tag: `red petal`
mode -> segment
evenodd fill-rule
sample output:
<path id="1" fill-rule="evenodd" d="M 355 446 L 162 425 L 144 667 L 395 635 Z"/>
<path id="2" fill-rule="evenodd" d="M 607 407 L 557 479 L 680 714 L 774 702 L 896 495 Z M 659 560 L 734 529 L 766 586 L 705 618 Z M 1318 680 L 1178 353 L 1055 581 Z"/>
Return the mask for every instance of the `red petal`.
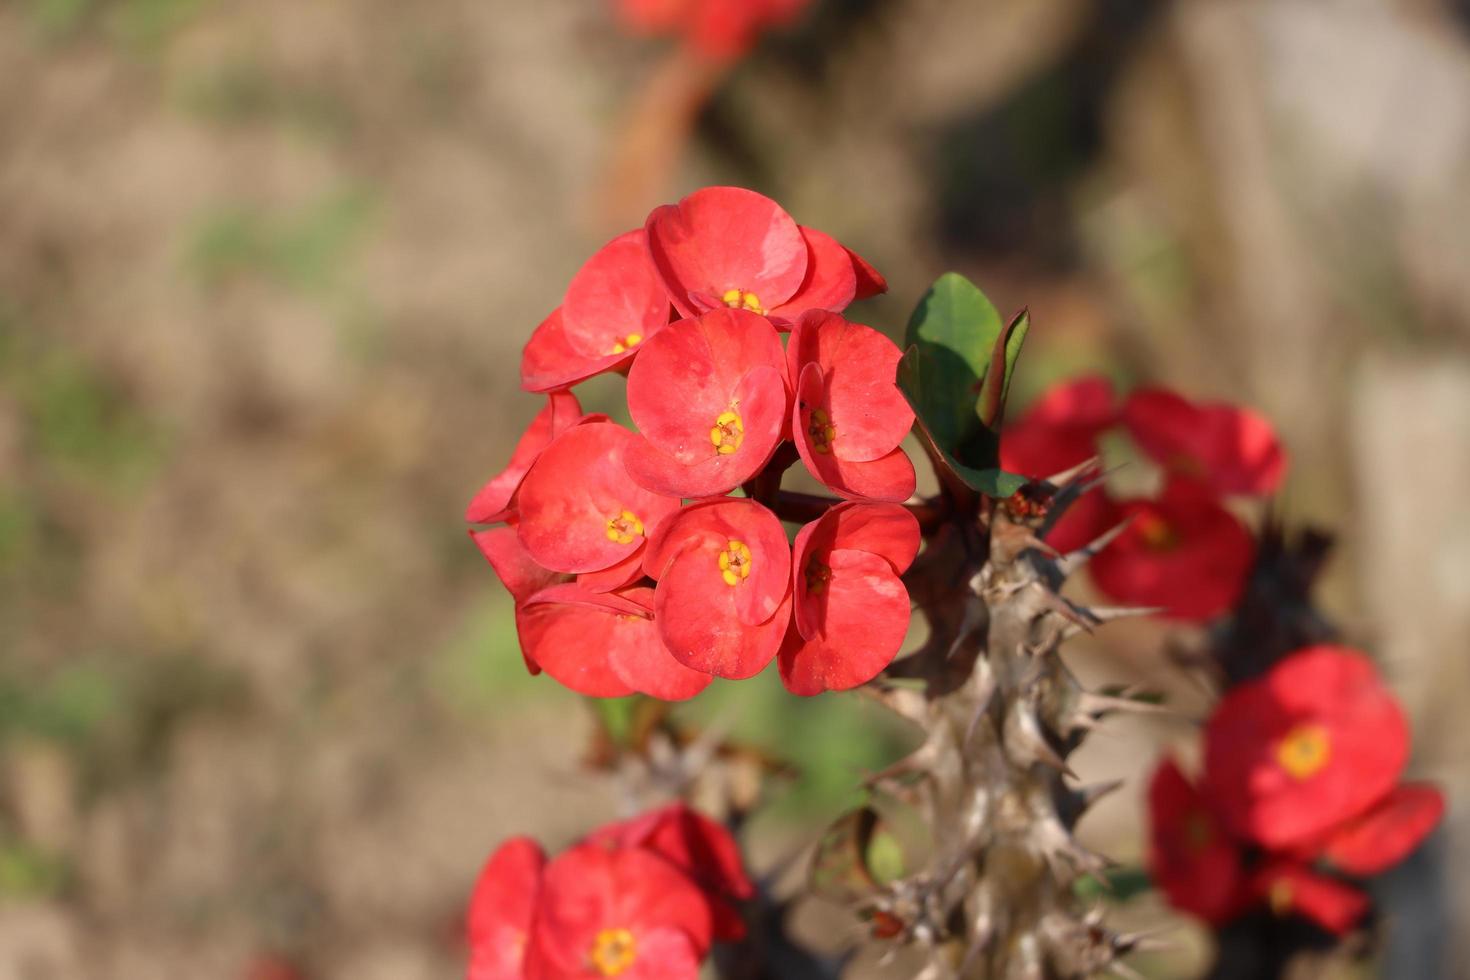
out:
<path id="1" fill-rule="evenodd" d="M 656 618 L 665 641 L 675 658 L 690 668 L 730 679 L 742 679 L 759 673 L 778 652 L 790 614 L 790 596 L 786 597 L 770 620 L 758 626 L 749 626 L 741 622 L 735 613 L 733 596 L 699 591 L 708 584 L 708 577 L 699 570 L 700 556 L 690 560 L 687 553 L 681 553 L 669 566 L 656 594 Z"/>
<path id="2" fill-rule="evenodd" d="M 565 330 L 562 311 L 559 306 L 534 331 L 523 350 L 521 365 L 521 385 L 524 390 L 535 392 L 546 392 L 567 387 L 598 374 L 618 368 L 633 359 L 636 349 L 624 353 L 599 356 L 588 356 L 579 352 L 572 344 Z"/>
<path id="3" fill-rule="evenodd" d="M 895 575 L 901 575 L 914 560 L 922 539 L 917 520 L 904 507 L 883 503 L 844 502 L 829 509 L 822 517 L 800 529 L 795 540 L 792 559 L 795 620 L 803 638 L 812 638 L 820 631 L 816 604 L 803 600 L 806 590 L 805 571 L 813 559 L 827 563 L 827 556 L 834 549 L 844 549 L 874 554 L 887 561 Z"/>
<path id="4" fill-rule="evenodd" d="M 637 483 L 653 492 L 669 496 L 694 498 L 720 496 L 753 477 L 765 467 L 778 447 L 785 424 L 788 398 L 784 380 L 780 373 L 767 366 L 751 368 L 736 386 L 730 400 L 738 409 L 744 429 L 743 439 L 736 452 L 725 455 L 718 453 L 709 435 L 716 416 L 709 416 L 707 422 L 676 444 L 676 451 L 670 454 L 648 440 L 639 440 L 629 453 L 626 463 L 629 473 Z"/>
<path id="5" fill-rule="evenodd" d="M 801 372 L 799 395 L 793 410 L 792 429 L 793 440 L 800 456 L 810 472 L 832 491 L 846 498 L 901 502 L 912 496 L 916 487 L 916 476 L 912 462 L 902 449 L 896 449 L 875 460 L 863 462 L 843 460 L 835 452 L 819 453 L 813 447 L 810 434 L 811 414 L 822 405 L 825 395 L 820 368 L 815 364 L 808 364 Z"/>
<path id="6" fill-rule="evenodd" d="M 1103 376 L 1087 376 L 1048 389 L 1021 418 L 1003 430 L 1000 448 L 1000 459 L 1003 469 L 1037 478 L 1048 477 L 1078 464 L 1097 454 L 1097 437 L 1117 422 L 1118 415 L 1111 383 Z"/>
<path id="7" fill-rule="evenodd" d="M 812 695 L 829 690 L 846 690 L 867 682 L 888 666 L 902 645 L 910 621 L 909 595 L 890 564 L 879 556 L 860 551 L 835 550 L 825 556 L 831 574 L 824 591 L 815 595 L 806 589 L 802 573 L 798 572 L 796 602 L 810 610 L 808 619 L 816 628 L 808 641 L 793 627 L 780 651 L 780 666 L 783 683 L 793 694 Z"/>
<path id="8" fill-rule="evenodd" d="M 1391 792 L 1408 757 L 1409 731 L 1404 715 L 1367 657 L 1341 647 L 1319 646 L 1295 652 L 1262 677 L 1231 689 L 1221 700 L 1205 729 L 1206 772 L 1211 798 L 1217 801 L 1223 819 L 1235 832 L 1276 850 L 1310 842 L 1340 823 L 1363 814 Z M 1323 727 L 1329 740 L 1327 761 L 1320 770 L 1302 779 L 1287 772 L 1277 760 L 1279 742 L 1291 731 L 1304 723 Z"/>
<path id="9" fill-rule="evenodd" d="M 578 585 L 593 592 L 612 592 L 625 588 L 643 576 L 642 561 L 643 557 L 642 548 L 629 554 L 627 558 L 603 570 L 578 574 L 576 581 Z"/>
<path id="10" fill-rule="evenodd" d="M 825 310 L 839 312 L 844 309 L 853 301 L 857 284 L 855 270 L 849 253 L 842 245 L 828 235 L 802 226 L 800 231 L 808 247 L 810 259 L 805 279 L 795 295 L 779 306 L 767 309 L 767 316 L 780 327 L 787 327 L 808 310 Z"/>
<path id="11" fill-rule="evenodd" d="M 535 460 L 557 435 L 577 422 L 582 416 L 582 410 L 575 396 L 570 391 L 553 391 L 547 403 L 532 421 L 518 442 L 507 468 L 488 482 L 468 505 L 465 518 L 469 523 L 496 523 L 507 519 L 512 498 Z"/>
<path id="12" fill-rule="evenodd" d="M 836 430 L 831 452 L 845 461 L 871 461 L 887 455 L 897 447 L 913 426 L 914 413 L 894 381 L 902 353 L 892 341 L 871 327 L 849 321 L 834 313 L 817 311 L 805 314 L 795 326 L 786 352 L 790 378 L 800 380 L 808 363 L 820 366 L 821 385 L 818 406 L 827 412 Z"/>
<path id="13" fill-rule="evenodd" d="M 467 980 L 519 980 L 522 976 L 522 954 L 531 925 L 545 860 L 541 847 L 530 838 L 519 837 L 506 840 L 488 860 L 476 883 L 467 912 L 466 929 L 471 952 Z"/>
<path id="14" fill-rule="evenodd" d="M 534 562 L 521 544 L 515 527 L 498 527 L 468 532 L 472 539 L 517 603 L 524 601 L 537 592 L 564 579 L 562 575 L 541 566 Z"/>
<path id="15" fill-rule="evenodd" d="M 1251 410 L 1222 403 L 1196 404 L 1166 389 L 1151 388 L 1134 391 L 1123 404 L 1122 418 L 1136 444 L 1163 466 L 1203 479 L 1219 494 L 1269 495 L 1278 489 L 1285 473 L 1285 454 L 1270 422 Z"/>
<path id="16" fill-rule="evenodd" d="M 610 666 L 620 679 L 640 693 L 666 701 L 679 701 L 694 697 L 712 681 L 711 675 L 690 669 L 675 659 L 664 643 L 660 632 L 652 617 L 654 590 L 644 587 L 629 590 L 621 596 L 648 610 L 649 617 L 620 616 L 611 633 L 607 653 Z"/>
<path id="17" fill-rule="evenodd" d="M 552 587 L 516 609 L 517 631 L 523 650 L 557 681 L 577 693 L 592 697 L 621 697 L 635 692 L 610 666 L 607 653 L 618 616 L 606 606 L 600 606 L 589 600 L 574 602 L 556 601 L 551 597 L 538 601 L 542 596 L 562 590 L 580 588 L 574 585 Z M 608 595 L 586 592 L 587 597 L 614 598 Z"/>
<path id="18" fill-rule="evenodd" d="M 753 627 L 769 620 L 790 590 L 790 549 L 779 519 L 761 504 L 750 500 L 722 498 L 686 507 L 653 536 L 644 568 L 659 580 L 661 593 L 670 573 L 669 564 L 688 558 L 687 567 L 679 574 L 692 593 L 708 593 L 721 599 L 729 599 L 741 622 Z M 726 585 L 718 559 L 732 540 L 744 543 L 751 553 L 751 571 L 735 586 Z"/>
<path id="19" fill-rule="evenodd" d="M 1299 864 L 1280 862 L 1264 868 L 1253 877 L 1252 888 L 1256 895 L 1268 904 L 1278 916 L 1299 915 L 1340 936 L 1350 932 L 1368 911 L 1369 901 L 1366 895 L 1352 886 L 1312 872 Z"/>
<path id="20" fill-rule="evenodd" d="M 753 191 L 734 187 L 713 187 L 694 192 L 675 205 L 654 209 L 646 224 L 650 255 L 676 308 L 685 316 L 694 316 L 720 304 L 725 293 L 732 289 L 754 294 L 765 309 L 777 307 L 793 296 L 805 278 L 809 259 L 808 248 L 795 221 L 775 202 Z"/>
<path id="21" fill-rule="evenodd" d="M 1148 864 L 1152 878 L 1174 906 L 1217 926 L 1237 917 L 1247 903 L 1241 848 L 1224 833 L 1207 803 L 1171 758 L 1160 763 L 1149 785 L 1148 803 L 1151 826 Z"/>
<path id="22" fill-rule="evenodd" d="M 572 279 L 561 306 L 564 334 L 570 347 L 586 358 L 594 359 L 620 355 L 635 346 L 626 343 L 632 334 L 645 341 L 669 323 L 670 306 L 660 278 L 649 260 L 644 230 L 638 229 L 616 237 L 591 257 Z"/>
<path id="23" fill-rule="evenodd" d="M 637 439 L 614 423 L 597 422 L 577 426 L 561 435 L 539 458 L 524 481 L 519 497 L 521 541 L 534 559 L 546 567 L 572 574 L 602 570 L 630 558 L 664 518 L 678 509 L 680 501 L 648 491 L 635 482 L 624 467 L 624 454 Z M 636 516 L 643 524 L 642 533 L 630 532 L 631 540 L 624 544 L 609 538 L 609 522 L 626 512 Z"/>
<path id="24" fill-rule="evenodd" d="M 885 278 L 869 263 L 857 253 L 850 249 L 846 249 L 853 265 L 856 279 L 856 286 L 855 301 L 861 301 L 887 292 L 889 287 Z"/>
<path id="25" fill-rule="evenodd" d="M 689 935 L 676 928 L 655 928 L 638 935 L 636 959 L 627 969 L 618 975 L 623 980 L 696 980 L 700 975 L 701 955 Z"/>
<path id="26" fill-rule="evenodd" d="M 1338 869 L 1355 876 L 1364 877 L 1378 874 L 1399 863 L 1411 854 L 1434 829 L 1442 818 L 1445 806 L 1443 795 L 1438 788 L 1427 784 L 1411 784 L 1396 787 L 1386 799 L 1367 814 L 1334 831 L 1323 850 L 1323 856 Z"/>

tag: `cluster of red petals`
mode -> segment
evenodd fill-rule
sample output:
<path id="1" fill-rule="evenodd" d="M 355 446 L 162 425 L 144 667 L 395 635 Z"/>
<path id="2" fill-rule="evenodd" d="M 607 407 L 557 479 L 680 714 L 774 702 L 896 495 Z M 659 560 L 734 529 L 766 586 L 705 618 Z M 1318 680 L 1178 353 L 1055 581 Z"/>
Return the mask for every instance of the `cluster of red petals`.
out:
<path id="1" fill-rule="evenodd" d="M 679 803 L 630 820 L 605 826 L 550 861 L 536 842 L 524 836 L 505 841 L 483 868 L 470 901 L 466 922 L 469 947 L 468 980 L 561 980 L 617 976 L 635 980 L 694 980 L 712 942 L 742 939 L 746 930 L 738 906 L 755 892 L 744 871 L 736 843 L 723 826 Z"/>
<path id="2" fill-rule="evenodd" d="M 1063 552 L 1080 548 L 1111 528 L 1128 521 L 1127 528 L 1090 563 L 1096 587 L 1117 601 L 1161 608 L 1176 619 L 1205 621 L 1230 609 L 1240 595 L 1254 557 L 1254 540 L 1225 504 L 1226 497 L 1273 495 L 1285 476 L 1285 454 L 1273 429 L 1263 417 L 1245 408 L 1217 403 L 1194 403 L 1173 392 L 1155 388 L 1136 389 L 1119 403 L 1110 383 L 1100 376 L 1089 376 L 1052 388 L 1001 436 L 1001 464 L 1007 470 L 1043 479 L 1096 457 L 1103 436 L 1122 431 L 1164 472 L 1163 488 L 1156 498 L 1113 499 L 1103 487 L 1093 489 L 1068 510 L 1049 533 L 1048 542 Z"/>
<path id="3" fill-rule="evenodd" d="M 518 634 L 528 667 L 588 696 L 613 697 L 637 692 L 672 701 L 694 696 L 715 676 L 737 679 L 756 674 L 781 653 L 782 677 L 802 695 L 851 687 L 872 678 L 895 657 L 908 624 L 908 596 L 899 578 L 918 550 L 918 524 L 900 505 L 915 492 L 915 469 L 900 445 L 915 416 L 894 382 L 901 351 L 880 332 L 841 316 L 847 304 L 887 289 L 880 275 L 856 254 L 822 232 L 800 226 L 773 201 L 749 190 L 717 186 L 652 211 L 644 227 L 619 236 L 596 253 L 574 277 L 559 308 L 536 330 L 524 349 L 522 382 L 549 399 L 519 442 L 509 466 L 478 493 L 465 514 L 475 524 L 505 524 L 471 534 L 515 600 Z M 843 501 L 797 535 L 798 564 L 779 518 L 760 502 L 729 494 L 758 480 L 769 486 L 796 459 Z M 568 386 L 609 370 L 626 373 L 630 431 L 601 415 L 584 414 Z"/>
<path id="4" fill-rule="evenodd" d="M 1351 931 L 1370 907 L 1366 895 L 1350 881 L 1379 874 L 1406 858 L 1437 825 L 1445 808 L 1441 793 L 1431 785 L 1398 783 L 1408 754 L 1408 728 L 1401 711 L 1365 656 L 1343 648 L 1320 645 L 1295 652 L 1262 677 L 1231 689 L 1220 702 L 1206 727 L 1204 774 L 1199 786 L 1193 785 L 1172 760 L 1162 762 L 1148 790 L 1152 822 L 1150 864 L 1155 880 L 1174 906 L 1217 926 L 1263 905 L 1279 915 L 1299 915 L 1336 934 Z"/>
<path id="5" fill-rule="evenodd" d="M 620 21 L 632 32 L 644 35 L 679 35 L 691 49 L 706 58 L 722 62 L 737 60 L 748 52 L 764 30 L 792 22 L 811 0 L 616 0 L 615 9 Z"/>

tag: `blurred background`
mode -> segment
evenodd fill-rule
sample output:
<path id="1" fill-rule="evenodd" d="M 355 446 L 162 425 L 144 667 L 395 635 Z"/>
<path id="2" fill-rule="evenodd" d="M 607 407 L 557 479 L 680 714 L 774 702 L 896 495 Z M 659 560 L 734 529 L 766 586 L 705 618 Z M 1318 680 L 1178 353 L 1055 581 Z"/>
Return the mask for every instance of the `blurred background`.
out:
<path id="1" fill-rule="evenodd" d="M 1035 327 L 1018 379 L 1021 399 L 1081 369 L 1257 405 L 1279 424 L 1293 456 L 1283 515 L 1341 535 L 1323 599 L 1349 639 L 1378 655 L 1416 723 L 1415 776 L 1442 780 L 1452 801 L 1446 828 L 1384 887 L 1390 936 L 1381 971 L 1396 977 L 1470 976 L 1470 876 L 1433 872 L 1470 866 L 1470 506 L 1470 8 L 1450 0 L 821 0 L 685 106 L 689 119 L 638 149 L 671 47 L 625 35 L 604 0 L 5 0 L 0 5 L 0 980 L 268 976 L 272 956 L 294 961 L 304 977 L 398 980 L 459 976 L 458 919 L 478 866 L 502 836 L 530 831 L 556 847 L 619 811 L 613 782 L 584 768 L 589 715 L 553 681 L 523 676 L 505 594 L 463 533 L 462 505 L 506 457 L 540 401 L 517 391 L 518 350 L 584 258 L 655 205 L 710 182 L 747 184 L 860 251 L 886 273 L 893 291 L 852 314 L 894 334 L 932 277 L 952 267 L 979 281 L 1004 314 L 1028 304 Z M 758 865 L 790 853 L 853 800 L 855 779 L 900 752 L 905 737 L 853 696 L 796 704 L 770 678 L 713 688 L 681 712 L 719 720 L 800 769 L 752 829 Z M 1092 841 L 1128 863 L 1139 860 L 1143 763 L 1171 743 L 1192 752 L 1191 725 L 1118 722 L 1091 741 L 1082 775 L 1133 781 L 1084 826 Z M 1166 661 L 1166 628 L 1115 625 L 1075 656 L 1088 679 L 1148 682 L 1196 718 L 1209 702 Z M 1138 965 L 1152 977 L 1190 977 L 1204 953 L 1187 925 L 1181 950 Z M 1120 913 L 1147 923 L 1166 914 L 1146 895 Z M 620 383 L 602 379 L 586 401 L 610 406 Z"/>

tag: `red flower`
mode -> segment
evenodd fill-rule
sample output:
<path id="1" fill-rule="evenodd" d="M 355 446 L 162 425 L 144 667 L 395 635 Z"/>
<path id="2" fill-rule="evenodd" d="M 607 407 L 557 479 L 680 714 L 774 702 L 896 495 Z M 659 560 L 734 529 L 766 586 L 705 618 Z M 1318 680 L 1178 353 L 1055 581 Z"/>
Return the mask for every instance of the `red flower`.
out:
<path id="1" fill-rule="evenodd" d="M 505 841 L 489 859 L 478 878 L 469 905 L 466 925 L 470 952 L 467 980 L 522 980 L 524 955 L 538 899 L 545 858 L 539 845 L 529 838 L 518 837 Z"/>
<path id="2" fill-rule="evenodd" d="M 855 299 L 887 289 L 872 267 L 828 236 L 799 226 L 777 203 L 753 191 L 734 187 L 713 187 L 696 191 L 676 204 L 659 207 L 650 214 L 646 226 L 650 254 L 676 309 L 687 318 L 722 306 L 744 309 L 788 324 L 809 309 L 842 310 Z"/>
<path id="3" fill-rule="evenodd" d="M 589 843 L 574 847 L 553 860 L 543 874 L 540 899 L 525 963 L 525 980 L 569 980 L 616 976 L 626 980 L 695 980 L 711 939 L 710 910 L 700 890 L 670 863 L 650 851 Z"/>
<path id="4" fill-rule="evenodd" d="M 509 465 L 482 488 L 467 507 L 465 518 L 469 523 L 496 523 L 506 520 L 510 513 L 514 496 L 532 465 L 554 438 L 583 418 L 582 409 L 572 392 L 559 391 L 550 393 L 547 403 L 532 421 L 515 448 Z"/>
<path id="5" fill-rule="evenodd" d="M 790 548 L 778 518 L 759 503 L 742 499 L 721 499 L 688 506 L 660 526 L 645 552 L 644 570 L 658 581 L 654 602 L 655 618 L 665 642 L 675 658 L 692 669 L 736 680 L 756 674 L 774 657 L 782 641 L 790 615 Z"/>
<path id="6" fill-rule="evenodd" d="M 733 61 L 748 53 L 763 29 L 789 23 L 811 0 L 617 0 L 619 18 L 632 31 L 643 34 L 681 33 L 689 45 L 706 58 L 718 61 Z"/>
<path id="7" fill-rule="evenodd" d="M 1343 647 L 1315 646 L 1294 653 L 1262 677 L 1231 689 L 1218 705 L 1205 731 L 1206 782 L 1226 824 L 1236 833 L 1272 849 L 1307 844 L 1334 827 L 1365 813 L 1389 795 L 1408 756 L 1408 726 L 1400 709 L 1366 657 Z"/>
<path id="8" fill-rule="evenodd" d="M 1424 784 L 1406 784 L 1394 788 L 1388 796 L 1368 813 L 1334 829 L 1321 849 L 1321 856 L 1337 869 L 1349 875 L 1364 877 L 1378 874 L 1399 863 L 1415 850 L 1440 822 L 1445 806 L 1442 793 L 1435 786 Z"/>
<path id="9" fill-rule="evenodd" d="M 579 584 L 563 584 L 544 589 L 516 608 L 517 633 L 526 659 L 575 692 L 594 697 L 620 697 L 637 692 L 664 700 L 683 700 L 695 695 L 711 682 L 709 674 L 690 669 L 675 659 L 663 642 L 653 614 L 654 592 L 645 586 L 616 593 L 596 593 Z"/>
<path id="10" fill-rule="evenodd" d="M 1221 495 L 1270 495 L 1280 487 L 1286 467 L 1285 455 L 1274 429 L 1264 417 L 1246 408 L 1220 403 L 1193 403 L 1175 393 L 1163 389 L 1150 388 L 1133 391 L 1123 405 L 1122 420 L 1138 446 L 1166 468 L 1199 478 Z"/>
<path id="11" fill-rule="evenodd" d="M 1173 906 L 1213 925 L 1222 925 L 1241 913 L 1252 897 L 1246 891 L 1243 850 L 1224 831 L 1210 805 L 1172 759 L 1164 759 L 1157 768 L 1149 785 L 1148 798 L 1151 828 L 1148 859 L 1151 876 Z"/>
<path id="12" fill-rule="evenodd" d="M 618 368 L 631 361 L 641 344 L 669 323 L 670 306 L 660 278 L 649 260 L 644 230 L 640 229 L 618 236 L 593 255 L 573 277 L 561 305 L 533 333 L 524 350 L 521 368 L 522 387 L 531 391 L 546 391 L 565 387 L 602 372 Z"/>
<path id="13" fill-rule="evenodd" d="M 1097 454 L 1097 440 L 1102 433 L 1117 423 L 1118 415 L 1112 384 L 1103 376 L 1091 375 L 1051 387 L 1016 421 L 1003 430 L 1000 446 L 1000 463 L 1004 470 L 1040 479 L 1062 472 Z"/>
<path id="14" fill-rule="evenodd" d="M 842 497 L 905 501 L 915 490 L 915 470 L 899 444 L 912 428 L 914 413 L 893 380 L 902 354 L 894 343 L 876 330 L 824 310 L 804 313 L 794 328 L 787 348 L 788 368 L 798 387 L 791 426 L 798 452 L 812 474 Z"/>
<path id="15" fill-rule="evenodd" d="M 533 561 L 552 570 L 574 574 L 601 571 L 633 557 L 662 520 L 678 509 L 679 501 L 648 491 L 633 480 L 624 466 L 624 456 L 637 441 L 633 435 L 612 422 L 590 422 L 568 429 L 543 451 L 526 476 L 518 496 L 520 539 Z"/>
<path id="16" fill-rule="evenodd" d="M 910 598 L 900 577 L 917 554 L 921 538 L 917 521 L 904 507 L 891 504 L 843 503 L 801 529 L 796 538 L 793 565 L 794 618 L 780 652 L 780 670 L 784 685 L 796 695 L 813 695 L 826 690 L 846 690 L 869 681 L 890 664 L 905 639 L 910 619 Z"/>
<path id="17" fill-rule="evenodd" d="M 1207 620 L 1230 609 L 1241 593 L 1254 558 L 1254 542 L 1249 532 L 1209 491 L 1193 481 L 1177 477 L 1170 480 L 1157 500 L 1137 499 L 1115 504 L 1102 501 L 1093 505 L 1097 512 L 1089 517 L 1101 531 L 1131 517 L 1131 524 L 1091 561 L 1092 578 L 1098 589 L 1119 602 L 1163 607 L 1169 615 L 1186 620 Z"/>
<path id="18" fill-rule="evenodd" d="M 745 926 L 734 904 L 753 897 L 755 890 L 745 871 L 735 839 L 724 826 L 682 803 L 676 803 L 623 822 L 608 825 L 589 837 L 589 841 L 610 841 L 621 847 L 639 847 L 657 854 L 686 874 L 703 892 L 711 908 L 714 938 L 721 941 L 737 941 L 745 936 Z"/>
<path id="19" fill-rule="evenodd" d="M 742 310 L 719 310 L 672 325 L 647 342 L 629 374 L 627 393 L 630 415 L 643 436 L 629 456 L 628 467 L 634 478 L 647 489 L 678 498 L 722 495 L 755 475 L 765 466 L 780 442 L 789 407 L 784 355 L 778 334 L 765 318 Z"/>
<path id="20" fill-rule="evenodd" d="M 1277 916 L 1299 915 L 1335 934 L 1342 935 L 1351 931 L 1367 912 L 1370 902 L 1365 894 L 1351 885 L 1312 871 L 1303 864 L 1289 860 L 1278 860 L 1270 863 L 1255 873 L 1250 883 L 1252 894 L 1267 905 Z"/>

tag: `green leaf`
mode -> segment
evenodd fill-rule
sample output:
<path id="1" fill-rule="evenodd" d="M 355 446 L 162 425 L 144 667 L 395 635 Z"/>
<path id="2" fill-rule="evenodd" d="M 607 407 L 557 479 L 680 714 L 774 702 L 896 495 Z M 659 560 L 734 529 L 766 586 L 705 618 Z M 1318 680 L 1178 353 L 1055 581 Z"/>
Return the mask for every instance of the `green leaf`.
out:
<path id="1" fill-rule="evenodd" d="M 1003 324 L 997 311 L 979 288 L 957 273 L 950 272 L 940 276 L 920 300 L 906 327 L 904 346 L 917 351 L 917 362 L 910 378 L 916 383 L 921 375 L 923 384 L 905 385 L 900 372 L 900 385 L 937 445 L 952 456 L 961 456 L 962 448 L 981 435 L 977 406 L 982 380 L 987 372 L 997 337 L 1002 334 Z"/>
<path id="2" fill-rule="evenodd" d="M 977 407 L 979 421 L 988 429 L 997 432 L 1003 419 L 1011 379 L 1016 361 L 1029 330 L 1029 311 L 1023 309 L 1005 328 L 997 338 L 992 351 L 991 361 L 984 379 Z"/>
<path id="3" fill-rule="evenodd" d="M 955 450 L 941 441 L 938 433 L 934 432 L 922 411 L 919 397 L 916 393 L 924 390 L 928 382 L 923 365 L 923 358 L 917 346 L 908 349 L 900 361 L 897 373 L 898 384 L 916 415 L 916 427 L 931 456 L 937 456 L 936 465 L 941 465 L 971 489 L 997 499 L 1011 496 L 1029 481 L 1026 477 L 1006 472 L 994 465 L 970 466 L 956 459 Z M 993 444 L 989 454 L 993 464 L 996 448 Z M 979 423 L 978 414 L 972 421 Z"/>

